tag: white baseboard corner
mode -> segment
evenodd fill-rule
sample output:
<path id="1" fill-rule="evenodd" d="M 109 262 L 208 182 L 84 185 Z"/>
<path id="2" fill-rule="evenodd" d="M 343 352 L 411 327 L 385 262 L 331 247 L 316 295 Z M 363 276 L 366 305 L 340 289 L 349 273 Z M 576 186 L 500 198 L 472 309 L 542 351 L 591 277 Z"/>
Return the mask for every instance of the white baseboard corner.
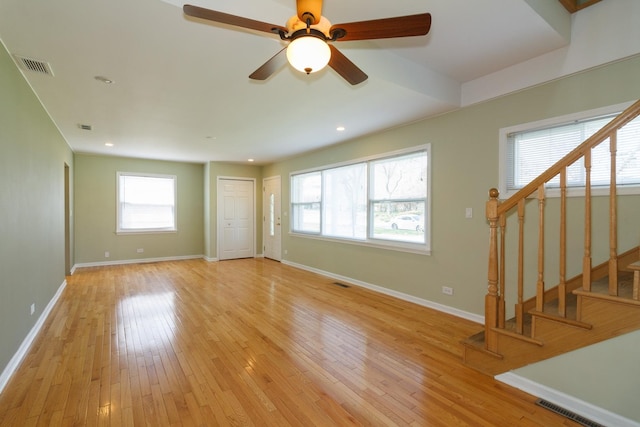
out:
<path id="1" fill-rule="evenodd" d="M 27 335 L 18 349 L 5 368 L 0 376 L 0 395 L 7 384 L 16 370 L 17 370 L 48 317 L 51 311 L 59 299 L 67 283 L 65 279 L 45 308 L 32 328 Z"/>

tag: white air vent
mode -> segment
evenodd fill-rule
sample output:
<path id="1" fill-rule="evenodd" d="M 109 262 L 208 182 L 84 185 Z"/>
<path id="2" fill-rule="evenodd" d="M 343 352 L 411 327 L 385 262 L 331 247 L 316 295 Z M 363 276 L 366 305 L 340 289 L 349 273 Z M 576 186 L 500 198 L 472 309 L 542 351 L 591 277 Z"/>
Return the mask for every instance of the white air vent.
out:
<path id="1" fill-rule="evenodd" d="M 30 58 L 14 55 L 18 62 L 21 67 L 26 70 L 35 72 L 47 75 L 52 76 L 54 75 L 50 65 L 46 62 Z"/>

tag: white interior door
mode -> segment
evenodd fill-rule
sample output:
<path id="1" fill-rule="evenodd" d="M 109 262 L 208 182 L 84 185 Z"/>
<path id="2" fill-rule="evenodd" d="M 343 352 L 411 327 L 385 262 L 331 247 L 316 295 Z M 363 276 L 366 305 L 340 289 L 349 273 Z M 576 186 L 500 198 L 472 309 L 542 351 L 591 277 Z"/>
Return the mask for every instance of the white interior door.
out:
<path id="1" fill-rule="evenodd" d="M 264 257 L 279 261 L 281 261 L 281 180 L 279 176 L 268 178 L 263 181 L 263 253 Z"/>
<path id="2" fill-rule="evenodd" d="M 218 260 L 223 260 L 252 257 L 254 256 L 254 226 L 255 222 L 254 195 L 255 182 L 250 180 L 218 179 Z"/>

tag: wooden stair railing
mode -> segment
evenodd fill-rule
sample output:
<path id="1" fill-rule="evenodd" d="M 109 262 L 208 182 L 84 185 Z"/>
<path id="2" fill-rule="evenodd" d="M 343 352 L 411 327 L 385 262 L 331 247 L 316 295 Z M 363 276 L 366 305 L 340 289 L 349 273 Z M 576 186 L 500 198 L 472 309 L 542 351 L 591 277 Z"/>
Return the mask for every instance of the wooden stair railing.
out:
<path id="1" fill-rule="evenodd" d="M 518 217 L 518 229 L 517 301 L 515 305 L 515 331 L 510 331 L 520 335 L 524 335 L 524 321 L 526 306 L 524 298 L 524 225 L 525 200 L 536 193 L 539 214 L 538 225 L 537 276 L 535 303 L 535 311 L 543 313 L 545 301 L 544 264 L 545 184 L 559 175 L 560 183 L 560 214 L 558 308 L 557 317 L 566 318 L 566 294 L 572 290 L 567 288 L 566 274 L 567 236 L 567 168 L 579 159 L 584 158 L 586 179 L 585 184 L 584 253 L 582 265 L 582 289 L 587 292 L 591 291 L 592 274 L 591 237 L 592 218 L 591 205 L 592 200 L 591 181 L 591 149 L 608 139 L 610 144 L 611 165 L 609 207 L 609 258 L 608 263 L 609 285 L 609 295 L 618 296 L 618 286 L 617 273 L 618 269 L 617 240 L 616 146 L 618 130 L 640 115 L 640 99 L 616 117 L 601 129 L 528 184 L 506 200 L 500 202 L 498 189 L 492 188 L 489 192 L 489 199 L 486 206 L 486 214 L 489 224 L 488 292 L 485 298 L 485 331 L 484 336 L 485 350 L 498 354 L 498 334 L 505 329 L 506 282 L 505 271 L 505 237 L 507 216 L 516 212 Z"/>

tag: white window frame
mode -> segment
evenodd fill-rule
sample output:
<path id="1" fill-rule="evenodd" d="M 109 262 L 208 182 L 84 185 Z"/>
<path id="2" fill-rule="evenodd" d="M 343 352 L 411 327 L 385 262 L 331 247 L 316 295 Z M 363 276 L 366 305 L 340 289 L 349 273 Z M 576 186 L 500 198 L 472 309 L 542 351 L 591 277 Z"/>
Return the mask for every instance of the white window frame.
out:
<path id="1" fill-rule="evenodd" d="M 634 102 L 627 102 L 614 105 L 546 119 L 503 128 L 499 129 L 499 190 L 501 199 L 507 199 L 519 190 L 507 190 L 508 150 L 508 136 L 513 133 L 554 127 L 559 125 L 622 112 Z M 623 187 L 618 187 L 617 194 L 640 194 L 640 185 L 626 185 Z M 585 191 L 584 187 L 569 187 L 567 190 L 567 196 L 572 197 L 584 196 Z M 592 187 L 592 196 L 609 195 L 609 189 L 600 187 Z M 548 188 L 545 193 L 545 197 L 560 197 L 560 188 Z"/>
<path id="2" fill-rule="evenodd" d="M 409 148 L 356 159 L 350 161 L 326 165 L 317 168 L 295 171 L 289 174 L 290 192 L 289 215 L 290 213 L 289 231 L 290 235 L 299 237 L 350 244 L 388 249 L 425 255 L 431 254 L 431 168 L 431 143 Z M 426 153 L 427 159 L 425 211 L 425 222 L 424 226 L 425 236 L 425 243 L 419 243 L 391 240 L 375 239 L 373 235 L 371 221 L 371 193 L 368 188 L 366 192 L 367 216 L 367 239 L 355 239 L 322 235 L 322 222 L 320 224 L 320 233 L 298 231 L 293 229 L 294 218 L 293 205 L 293 189 L 292 180 L 294 176 L 347 166 L 362 163 L 367 163 L 367 187 L 369 187 L 370 173 L 368 162 L 404 156 L 422 151 Z M 320 199 L 320 216 L 322 221 L 322 215 L 323 203 Z"/>
<path id="3" fill-rule="evenodd" d="M 173 233 L 177 232 L 177 175 L 128 172 L 122 172 L 118 171 L 116 174 L 116 234 L 144 234 L 167 233 Z M 121 224 L 122 216 L 122 207 L 120 201 L 120 185 L 121 177 L 128 177 L 126 176 L 135 177 L 160 178 L 172 180 L 174 189 L 173 194 L 173 223 L 171 227 L 149 228 L 122 228 Z"/>

